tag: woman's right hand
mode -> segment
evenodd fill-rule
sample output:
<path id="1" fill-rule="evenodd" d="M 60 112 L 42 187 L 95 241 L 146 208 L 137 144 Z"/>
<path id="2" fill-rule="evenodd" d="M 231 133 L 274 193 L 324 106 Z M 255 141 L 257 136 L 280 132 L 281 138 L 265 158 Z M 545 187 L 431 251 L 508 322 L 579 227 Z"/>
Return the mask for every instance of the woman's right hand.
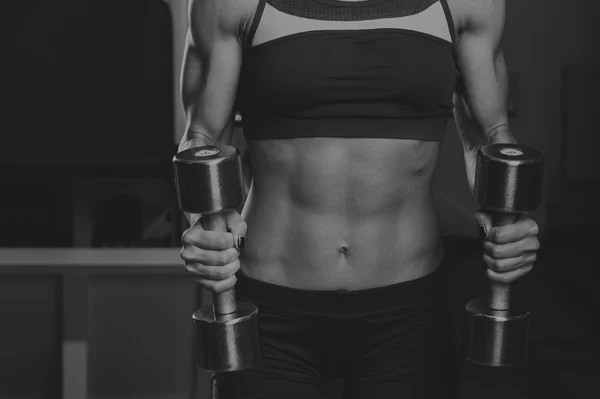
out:
<path id="1" fill-rule="evenodd" d="M 228 232 L 205 231 L 200 218 L 188 229 L 182 235 L 183 246 L 180 255 L 185 262 L 185 270 L 192 275 L 193 280 L 210 291 L 217 293 L 225 291 L 233 287 L 236 282 L 235 274 L 240 268 L 239 256 L 244 247 L 247 225 L 241 216 L 235 209 L 225 214 Z"/>

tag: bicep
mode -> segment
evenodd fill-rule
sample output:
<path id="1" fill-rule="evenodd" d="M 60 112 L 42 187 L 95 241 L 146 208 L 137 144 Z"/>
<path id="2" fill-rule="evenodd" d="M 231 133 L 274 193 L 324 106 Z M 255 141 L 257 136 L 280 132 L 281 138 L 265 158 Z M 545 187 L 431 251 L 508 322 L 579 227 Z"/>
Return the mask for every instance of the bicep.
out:
<path id="1" fill-rule="evenodd" d="M 235 113 L 234 109 L 242 55 L 240 40 L 235 33 L 224 30 L 219 24 L 212 21 L 208 22 L 208 16 L 190 17 L 190 27 L 187 37 L 181 76 L 182 100 L 187 120 L 186 135 L 189 139 L 199 135 L 208 137 L 213 143 L 228 143 L 231 139 L 231 127 Z"/>
<path id="2" fill-rule="evenodd" d="M 457 61 L 460 74 L 460 81 L 456 93 L 455 100 L 464 104 L 468 109 L 469 116 L 486 132 L 501 124 L 506 124 L 506 104 L 508 88 L 507 70 L 501 43 L 502 39 L 504 23 L 504 11 L 503 2 L 498 1 L 485 6 L 485 2 L 478 2 L 482 5 L 466 25 L 457 45 Z"/>
<path id="3" fill-rule="evenodd" d="M 506 100 L 507 88 L 507 71 L 503 52 L 499 44 L 487 37 L 479 37 L 472 35 L 467 35 L 461 40 L 457 53 L 457 60 L 461 79 L 456 93 L 465 99 L 475 113 L 479 112 L 481 117 L 485 117 L 486 110 L 491 110 L 501 105 Z"/>

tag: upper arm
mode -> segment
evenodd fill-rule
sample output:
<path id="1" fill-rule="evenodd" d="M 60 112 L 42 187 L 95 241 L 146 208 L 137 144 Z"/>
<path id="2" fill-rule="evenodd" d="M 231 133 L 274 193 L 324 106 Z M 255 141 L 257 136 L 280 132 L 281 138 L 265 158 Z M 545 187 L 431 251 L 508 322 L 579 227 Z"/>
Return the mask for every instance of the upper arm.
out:
<path id="1" fill-rule="evenodd" d="M 230 0 L 189 0 L 189 26 L 187 34 L 181 76 L 182 100 L 187 120 L 186 129 L 182 142 L 199 136 L 213 143 L 227 144 L 231 141 L 233 120 L 235 115 L 234 107 L 242 55 L 241 29 L 244 23 L 244 14 L 238 2 Z"/>
<path id="2" fill-rule="evenodd" d="M 469 114 L 469 118 L 478 125 L 485 135 L 500 126 L 507 125 L 507 116 L 506 107 L 508 88 L 508 82 L 506 68 L 502 46 L 502 39 L 505 21 L 505 0 L 463 0 L 463 10 L 464 18 L 461 25 L 461 32 L 456 47 L 458 67 L 461 78 L 460 84 L 455 97 L 455 105 L 459 112 L 462 108 Z"/>

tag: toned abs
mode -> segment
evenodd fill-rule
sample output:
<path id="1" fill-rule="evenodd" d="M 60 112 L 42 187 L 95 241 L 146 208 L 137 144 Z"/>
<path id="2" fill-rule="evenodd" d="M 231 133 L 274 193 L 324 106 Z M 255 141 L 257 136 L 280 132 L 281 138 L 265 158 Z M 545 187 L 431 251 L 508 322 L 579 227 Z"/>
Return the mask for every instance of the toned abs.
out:
<path id="1" fill-rule="evenodd" d="M 391 284 L 421 277 L 435 270 L 443 257 L 436 215 L 431 200 L 431 182 L 440 142 L 384 139 L 300 138 L 298 139 L 248 141 L 247 157 L 253 173 L 252 186 L 242 215 L 247 223 L 246 248 L 241 255 L 242 271 L 248 276 L 272 283 L 301 289 L 326 290 L 356 290 Z"/>

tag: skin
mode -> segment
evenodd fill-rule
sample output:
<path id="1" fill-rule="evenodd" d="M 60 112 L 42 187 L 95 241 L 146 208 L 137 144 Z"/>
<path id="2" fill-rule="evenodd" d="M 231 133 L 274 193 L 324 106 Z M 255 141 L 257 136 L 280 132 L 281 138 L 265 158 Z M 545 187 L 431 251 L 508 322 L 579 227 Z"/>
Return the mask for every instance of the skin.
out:
<path id="1" fill-rule="evenodd" d="M 431 198 L 431 183 L 440 143 L 399 139 L 347 139 L 321 137 L 281 140 L 260 140 L 248 142 L 244 158 L 244 177 L 250 190 L 243 212 L 227 212 L 229 233 L 206 232 L 196 215 L 188 215 L 191 225 L 182 236 L 183 246 L 181 253 L 186 269 L 198 283 L 212 291 L 220 292 L 235 286 L 235 273 L 241 268 L 250 277 L 277 284 L 303 289 L 352 290 L 376 287 L 423 277 L 438 268 L 444 256 L 435 210 Z M 187 127 L 178 150 L 211 144 L 231 144 L 235 97 L 242 57 L 242 44 L 257 5 L 257 0 L 190 0 L 188 37 L 182 73 L 182 96 L 187 118 Z M 505 8 L 504 0 L 449 0 L 455 24 L 458 66 L 463 80 L 454 96 L 456 121 L 463 145 L 467 177 L 473 189 L 476 153 L 480 146 L 489 143 L 516 143 L 509 129 L 506 109 L 507 77 L 501 42 Z M 492 228 L 490 215 L 479 211 L 474 217 L 484 229 L 483 257 L 490 280 L 512 282 L 531 271 L 539 247 L 537 223 L 525 216 L 512 225 Z M 240 249 L 241 236 L 247 245 Z"/>

